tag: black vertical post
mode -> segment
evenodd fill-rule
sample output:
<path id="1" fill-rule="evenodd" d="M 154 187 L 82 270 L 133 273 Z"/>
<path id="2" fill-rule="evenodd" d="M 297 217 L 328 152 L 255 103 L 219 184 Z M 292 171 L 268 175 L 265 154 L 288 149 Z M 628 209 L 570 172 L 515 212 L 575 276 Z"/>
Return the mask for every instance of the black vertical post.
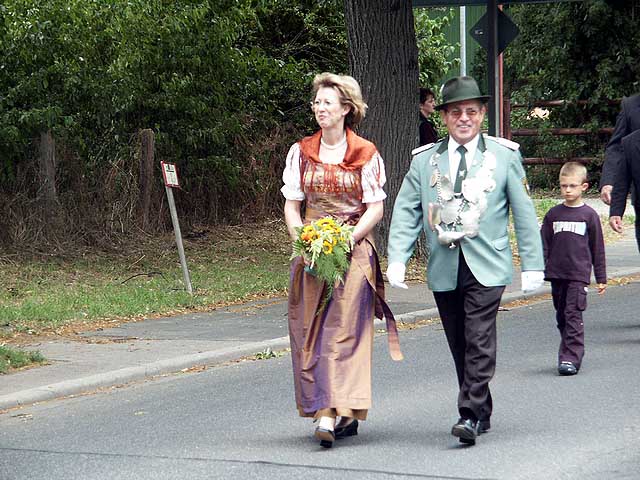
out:
<path id="1" fill-rule="evenodd" d="M 498 15 L 497 0 L 487 0 L 488 38 L 487 60 L 488 70 L 488 93 L 491 97 L 488 106 L 489 135 L 496 136 L 498 131 L 499 119 L 499 110 L 498 105 L 499 99 L 497 85 L 498 34 L 497 15 Z"/>

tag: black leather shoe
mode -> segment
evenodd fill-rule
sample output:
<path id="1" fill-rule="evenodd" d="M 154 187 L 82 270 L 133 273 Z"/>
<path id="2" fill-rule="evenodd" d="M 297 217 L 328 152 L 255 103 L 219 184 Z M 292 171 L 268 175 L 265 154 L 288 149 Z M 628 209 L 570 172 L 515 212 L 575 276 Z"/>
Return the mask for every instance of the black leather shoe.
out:
<path id="1" fill-rule="evenodd" d="M 478 433 L 479 435 L 485 433 L 487 433 L 491 428 L 490 419 L 485 419 L 487 420 L 479 420 L 478 423 Z"/>
<path id="2" fill-rule="evenodd" d="M 335 429 L 335 438 L 338 439 L 347 437 L 352 436 L 356 436 L 358 433 L 358 426 L 359 424 L 357 419 L 353 419 L 353 421 L 345 426 L 337 426 Z"/>
<path id="3" fill-rule="evenodd" d="M 564 361 L 559 364 L 558 369 L 559 374 L 565 376 L 578 374 L 578 370 L 572 362 Z"/>
<path id="4" fill-rule="evenodd" d="M 479 430 L 478 428 L 479 422 L 476 420 L 460 418 L 456 424 L 452 427 L 451 434 L 456 437 L 458 437 L 460 442 L 471 445 L 475 445 L 476 439 L 479 434 Z"/>
<path id="5" fill-rule="evenodd" d="M 319 427 L 317 427 L 315 431 L 315 437 L 320 440 L 320 445 L 325 448 L 331 448 L 335 439 L 335 435 L 334 431 Z"/>

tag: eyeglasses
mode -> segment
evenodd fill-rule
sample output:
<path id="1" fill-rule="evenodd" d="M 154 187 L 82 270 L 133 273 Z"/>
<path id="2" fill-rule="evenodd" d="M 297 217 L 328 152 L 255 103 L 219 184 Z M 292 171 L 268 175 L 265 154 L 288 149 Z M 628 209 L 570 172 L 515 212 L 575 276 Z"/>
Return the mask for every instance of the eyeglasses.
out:
<path id="1" fill-rule="evenodd" d="M 322 106 L 328 108 L 335 104 L 336 103 L 326 100 L 318 100 L 310 102 L 310 105 L 312 109 L 320 108 Z"/>
<path id="2" fill-rule="evenodd" d="M 472 118 L 476 117 L 480 112 L 479 110 L 471 108 L 465 110 L 455 109 L 447 110 L 447 114 L 456 119 L 459 118 L 465 113 L 467 117 Z"/>

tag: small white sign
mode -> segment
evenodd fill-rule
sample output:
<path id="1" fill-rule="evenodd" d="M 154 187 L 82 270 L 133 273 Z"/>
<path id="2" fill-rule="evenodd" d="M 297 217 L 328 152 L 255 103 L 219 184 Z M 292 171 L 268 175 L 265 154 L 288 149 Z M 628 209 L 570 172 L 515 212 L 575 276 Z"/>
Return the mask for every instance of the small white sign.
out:
<path id="1" fill-rule="evenodd" d="M 175 164 L 165 162 L 161 162 L 163 177 L 165 185 L 171 187 L 179 187 L 179 184 L 177 168 Z"/>

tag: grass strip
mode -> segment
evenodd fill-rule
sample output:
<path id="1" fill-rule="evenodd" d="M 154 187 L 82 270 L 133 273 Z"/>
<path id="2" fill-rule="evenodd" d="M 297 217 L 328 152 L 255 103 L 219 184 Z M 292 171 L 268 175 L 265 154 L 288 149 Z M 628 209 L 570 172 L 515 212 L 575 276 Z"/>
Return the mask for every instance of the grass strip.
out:
<path id="1" fill-rule="evenodd" d="M 39 351 L 28 351 L 18 350 L 5 346 L 0 346 L 0 373 L 3 374 L 8 373 L 10 370 L 17 369 L 37 364 L 45 363 L 46 360 Z"/>
<path id="2" fill-rule="evenodd" d="M 266 297 L 286 294 L 291 246 L 284 222 L 276 221 L 258 225 L 218 228 L 184 240 L 187 259 L 195 295 L 190 295 L 184 290 L 182 272 L 173 236 L 169 234 L 130 242 L 113 251 L 107 252 L 86 251 L 52 255 L 38 253 L 26 258 L 24 254 L 0 257 L 0 264 L 3 280 L 0 289 L 0 338 L 10 341 L 14 336 L 25 333 L 35 335 L 47 332 L 60 333 L 66 328 L 85 329 L 106 320 L 117 321 L 212 309 L 217 306 Z"/>

